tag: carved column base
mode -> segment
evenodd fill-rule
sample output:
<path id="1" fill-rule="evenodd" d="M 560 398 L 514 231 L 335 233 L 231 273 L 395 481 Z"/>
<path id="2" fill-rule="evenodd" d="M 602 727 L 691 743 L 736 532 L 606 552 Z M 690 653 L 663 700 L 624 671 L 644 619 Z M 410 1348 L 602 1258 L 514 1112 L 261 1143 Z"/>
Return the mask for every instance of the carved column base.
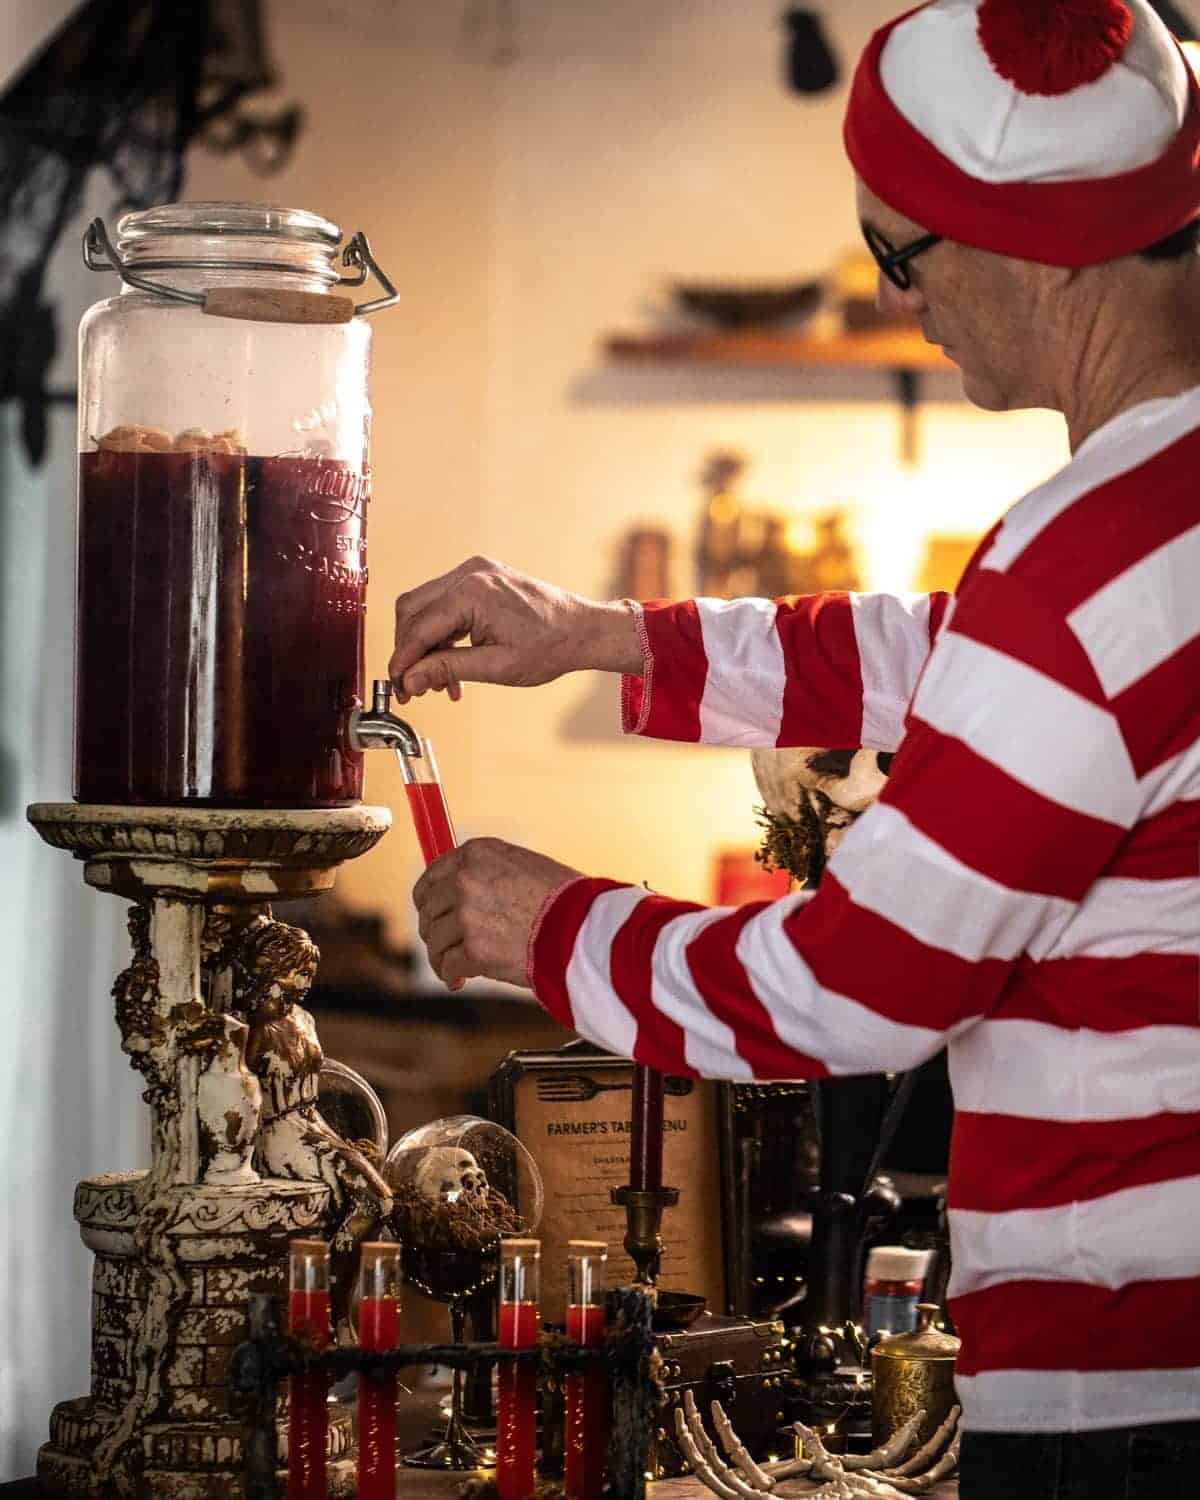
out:
<path id="1" fill-rule="evenodd" d="M 315 1024 L 302 1005 L 319 956 L 304 932 L 271 920 L 269 902 L 329 889 L 339 864 L 374 847 L 391 822 L 386 809 L 357 806 L 323 810 L 95 806 L 57 803 L 32 805 L 27 815 L 45 841 L 80 858 L 90 887 L 131 899 L 132 962 L 115 980 L 113 992 L 121 1046 L 145 1081 L 151 1116 L 152 1171 L 88 1179 L 78 1185 L 74 1209 L 84 1241 L 94 1253 L 91 1391 L 56 1408 L 37 1468 L 44 1490 L 55 1496 L 116 1496 L 126 1500 L 227 1500 L 241 1492 L 242 1436 L 239 1415 L 229 1409 L 228 1376 L 232 1352 L 246 1337 L 249 1292 L 285 1293 L 288 1239 L 298 1235 L 337 1240 L 379 1222 L 391 1201 L 385 1184 L 361 1155 L 329 1129 L 316 1108 L 321 1055 Z M 353 1436 L 348 1412 L 331 1408 L 330 1494 L 354 1494 Z"/>
<path id="2" fill-rule="evenodd" d="M 151 1424 L 142 1431 L 144 1494 L 165 1500 L 230 1500 L 242 1491 L 242 1452 L 240 1432 L 226 1424 L 198 1422 Z M 94 1500 L 103 1494 L 91 1459 L 95 1448 L 112 1430 L 117 1414 L 95 1406 L 88 1396 L 57 1404 L 50 1417 L 51 1439 L 38 1452 L 37 1477 L 46 1495 Z M 356 1494 L 356 1471 L 351 1412 L 339 1403 L 329 1406 L 328 1487 L 329 1500 L 349 1500 Z M 286 1417 L 279 1420 L 281 1462 L 286 1465 Z M 277 1473 L 281 1492 L 286 1491 L 286 1467 Z"/>
<path id="3" fill-rule="evenodd" d="M 329 1210 L 329 1190 L 321 1184 L 267 1180 L 243 1186 L 182 1186 L 163 1189 L 154 1202 L 159 1214 L 154 1266 L 139 1249 L 137 1230 L 147 1209 L 147 1173 L 135 1172 L 85 1179 L 76 1187 L 75 1212 L 84 1242 L 94 1252 L 91 1394 L 57 1405 L 50 1418 L 50 1440 L 38 1453 L 37 1475 L 45 1492 L 58 1497 L 144 1494 L 167 1500 L 225 1500 L 241 1491 L 242 1423 L 229 1407 L 227 1377 L 232 1351 L 247 1338 L 246 1300 L 251 1291 L 285 1295 L 286 1241 L 290 1236 L 324 1232 Z M 330 1496 L 347 1498 L 355 1493 L 354 1445 L 350 1411 L 337 1404 L 330 1409 L 329 1460 Z M 153 1346 L 161 1379 L 151 1392 L 139 1387 L 136 1352 Z M 124 1425 L 130 1435 L 111 1467 L 105 1460 L 105 1446 Z M 285 1397 L 278 1413 L 280 1459 L 287 1464 Z"/>

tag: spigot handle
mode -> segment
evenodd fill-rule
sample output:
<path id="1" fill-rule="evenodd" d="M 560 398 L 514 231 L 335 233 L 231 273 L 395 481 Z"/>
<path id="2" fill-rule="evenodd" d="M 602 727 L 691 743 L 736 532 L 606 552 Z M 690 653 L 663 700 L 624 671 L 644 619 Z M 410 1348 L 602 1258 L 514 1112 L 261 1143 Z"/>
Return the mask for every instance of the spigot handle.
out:
<path id="1" fill-rule="evenodd" d="M 385 714 L 390 712 L 390 702 L 392 691 L 391 681 L 387 679 L 374 679 L 372 685 L 372 713 L 377 714 Z"/>

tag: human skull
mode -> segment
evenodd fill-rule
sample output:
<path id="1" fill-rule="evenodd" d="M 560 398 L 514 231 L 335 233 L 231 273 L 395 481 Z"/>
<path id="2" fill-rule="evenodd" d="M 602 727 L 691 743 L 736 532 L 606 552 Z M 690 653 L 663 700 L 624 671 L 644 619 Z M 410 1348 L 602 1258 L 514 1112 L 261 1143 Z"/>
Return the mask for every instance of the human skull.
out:
<path id="1" fill-rule="evenodd" d="M 820 827 L 825 860 L 832 856 L 848 828 L 866 808 L 875 802 L 883 789 L 893 758 L 891 753 L 865 749 L 804 747 L 752 751 L 753 772 L 768 813 L 800 823 L 809 811 Z"/>
<path id="2" fill-rule="evenodd" d="M 486 1176 L 473 1155 L 464 1149 L 451 1147 L 432 1147 L 424 1155 L 417 1166 L 413 1179 L 415 1187 L 422 1197 L 433 1202 L 463 1203 L 483 1208 L 487 1203 L 488 1187 Z"/>

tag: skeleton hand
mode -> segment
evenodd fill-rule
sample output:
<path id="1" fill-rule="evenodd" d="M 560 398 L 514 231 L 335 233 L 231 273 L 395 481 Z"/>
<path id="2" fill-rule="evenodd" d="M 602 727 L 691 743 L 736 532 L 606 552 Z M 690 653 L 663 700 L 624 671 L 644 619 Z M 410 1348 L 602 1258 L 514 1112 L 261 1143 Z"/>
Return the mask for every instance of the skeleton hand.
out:
<path id="1" fill-rule="evenodd" d="M 764 1494 L 788 1495 L 778 1485 L 800 1476 L 827 1482 L 817 1491 L 805 1491 L 816 1500 L 847 1500 L 859 1496 L 872 1496 L 876 1500 L 903 1500 L 909 1496 L 926 1494 L 942 1479 L 954 1472 L 958 1459 L 957 1406 L 930 1439 L 905 1462 L 900 1462 L 913 1444 L 924 1413 L 920 1411 L 887 1442 L 867 1455 L 829 1455 L 817 1434 L 800 1423 L 794 1425 L 806 1456 L 786 1462 L 759 1466 L 744 1448 L 719 1402 L 712 1402 L 713 1423 L 730 1463 L 725 1463 L 706 1431 L 690 1390 L 686 1392 L 683 1406 L 675 1411 L 675 1427 L 680 1449 L 700 1481 L 721 1500 L 763 1500 Z"/>

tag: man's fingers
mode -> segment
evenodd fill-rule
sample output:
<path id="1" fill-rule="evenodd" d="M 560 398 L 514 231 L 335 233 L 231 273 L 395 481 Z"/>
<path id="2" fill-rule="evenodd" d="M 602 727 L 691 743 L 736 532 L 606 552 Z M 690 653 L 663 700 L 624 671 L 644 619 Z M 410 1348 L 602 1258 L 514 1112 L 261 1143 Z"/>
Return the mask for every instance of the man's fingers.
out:
<path id="1" fill-rule="evenodd" d="M 436 599 L 454 588 L 465 576 L 474 571 L 479 571 L 485 560 L 472 557 L 445 573 L 397 596 L 395 604 L 396 635 L 399 640 L 402 625 Z"/>
<path id="2" fill-rule="evenodd" d="M 413 899 L 422 915 L 428 911 L 431 918 L 437 916 L 454 904 L 457 898 L 454 882 L 462 857 L 462 847 L 457 847 L 440 856 L 430 864 L 414 884 Z"/>
<path id="3" fill-rule="evenodd" d="M 459 914 L 456 910 L 452 910 L 423 925 L 421 934 L 427 948 L 430 964 L 439 977 L 446 979 L 445 965 L 448 954 L 455 950 L 465 961 L 465 952 L 463 948 L 464 936 Z"/>
<path id="4" fill-rule="evenodd" d="M 485 645 L 466 647 L 462 646 L 431 653 L 407 671 L 399 683 L 400 690 L 406 697 L 418 697 L 431 690 L 447 690 L 454 696 L 464 682 L 495 683 L 511 683 L 513 652 L 506 646 Z"/>
<path id="5" fill-rule="evenodd" d="M 402 679 L 396 679 L 389 661 L 389 672 L 397 697 L 397 703 L 402 706 L 414 696 L 419 696 L 426 690 L 446 691 L 453 702 L 461 701 L 462 690 L 451 665 L 450 669 L 431 670 L 422 686 L 414 690 L 405 687 Z M 423 660 L 427 663 L 437 663 L 441 658 L 437 653 L 449 652 L 455 648 L 457 638 L 448 638 L 439 642 Z M 407 675 L 411 676 L 415 668 Z"/>
<path id="6" fill-rule="evenodd" d="M 403 618 L 397 613 L 395 645 L 389 664 L 389 676 L 399 686 L 409 668 L 448 642 L 458 641 L 469 634 L 473 621 L 473 610 L 456 589 L 441 594 L 419 609 Z"/>

